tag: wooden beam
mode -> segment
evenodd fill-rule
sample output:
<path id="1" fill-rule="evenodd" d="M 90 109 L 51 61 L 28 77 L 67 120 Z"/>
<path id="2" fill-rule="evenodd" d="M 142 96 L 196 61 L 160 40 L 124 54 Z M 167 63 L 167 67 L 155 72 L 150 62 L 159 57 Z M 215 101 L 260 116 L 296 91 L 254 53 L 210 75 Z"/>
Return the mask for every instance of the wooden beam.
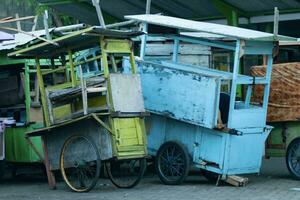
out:
<path id="1" fill-rule="evenodd" d="M 47 103 L 46 96 L 45 86 L 43 80 L 41 68 L 39 59 L 37 56 L 35 59 L 37 71 L 37 76 L 39 84 L 39 85 L 41 96 L 42 105 L 44 116 L 45 127 L 46 125 L 47 127 L 51 125 L 49 116 Z"/>
<path id="2" fill-rule="evenodd" d="M 34 16 L 26 16 L 28 17 L 14 18 L 10 17 L 4 18 L 0 20 L 0 24 L 8 23 L 15 22 L 19 21 L 32 19 L 36 17 Z"/>

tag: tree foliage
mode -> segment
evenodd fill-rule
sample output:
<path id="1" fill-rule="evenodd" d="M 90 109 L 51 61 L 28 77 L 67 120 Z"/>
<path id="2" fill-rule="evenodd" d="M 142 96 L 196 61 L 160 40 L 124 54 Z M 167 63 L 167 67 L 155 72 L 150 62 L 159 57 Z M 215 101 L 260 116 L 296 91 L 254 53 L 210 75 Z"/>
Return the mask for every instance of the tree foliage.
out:
<path id="1" fill-rule="evenodd" d="M 76 23 L 76 20 L 73 18 L 67 15 L 58 12 L 52 8 L 48 6 L 39 4 L 40 3 L 36 0 L 15 0 L 17 5 L 17 6 L 21 6 L 25 4 L 33 9 L 36 15 L 42 16 L 45 10 L 48 10 L 48 12 L 51 18 L 52 18 L 50 26 L 57 26 L 68 25 Z"/>

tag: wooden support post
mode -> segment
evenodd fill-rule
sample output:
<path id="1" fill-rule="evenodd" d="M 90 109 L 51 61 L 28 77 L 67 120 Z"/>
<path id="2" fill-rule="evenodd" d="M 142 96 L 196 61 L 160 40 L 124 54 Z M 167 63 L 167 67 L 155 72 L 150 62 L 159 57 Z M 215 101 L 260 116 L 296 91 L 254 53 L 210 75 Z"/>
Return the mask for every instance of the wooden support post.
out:
<path id="1" fill-rule="evenodd" d="M 103 36 L 102 38 L 101 36 L 100 43 L 102 58 L 102 62 L 104 73 L 104 77 L 107 78 L 108 78 L 109 73 L 108 64 L 107 58 L 107 54 L 105 50 L 105 43 L 104 45 L 105 41 Z"/>
<path id="2" fill-rule="evenodd" d="M 47 105 L 48 109 L 49 117 L 51 124 L 54 124 L 55 121 L 54 116 L 52 103 L 49 97 L 49 93 L 46 89 L 46 95 Z"/>
<path id="3" fill-rule="evenodd" d="M 43 20 L 44 25 L 46 36 L 46 37 L 48 40 L 52 40 L 52 39 L 49 32 L 48 19 L 48 11 L 46 10 L 44 11 Z"/>
<path id="4" fill-rule="evenodd" d="M 106 27 L 105 23 L 101 9 L 100 4 L 100 0 L 92 0 L 93 5 L 95 8 L 97 13 L 98 19 L 100 23 L 101 27 L 105 29 Z"/>
<path id="5" fill-rule="evenodd" d="M 252 92 L 253 86 L 251 85 L 247 85 L 247 89 L 245 103 L 245 107 L 248 108 L 249 108 L 251 99 Z"/>
<path id="6" fill-rule="evenodd" d="M 19 20 L 17 21 L 16 22 L 16 23 L 18 31 L 19 31 L 23 30 L 21 28 L 21 24 Z M 19 15 L 17 12 L 15 15 L 16 19 L 19 19 Z"/>
<path id="7" fill-rule="evenodd" d="M 140 58 L 143 59 L 145 58 L 146 52 L 146 51 L 147 35 L 145 34 L 141 36 L 141 41 L 140 54 Z M 147 32 L 148 30 L 148 25 L 147 23 L 143 23 L 142 26 L 142 31 Z"/>
<path id="8" fill-rule="evenodd" d="M 146 14 L 150 14 L 151 10 L 151 0 L 147 0 L 146 5 Z"/>
<path id="9" fill-rule="evenodd" d="M 237 84 L 237 79 L 239 70 L 240 62 L 240 46 L 241 42 L 242 41 L 238 40 L 236 42 L 236 47 L 234 55 L 234 65 L 233 69 L 232 82 L 230 98 L 229 112 L 228 117 L 228 128 L 230 128 L 233 126 L 232 121 L 232 115 L 234 110 L 236 98 Z"/>
<path id="10" fill-rule="evenodd" d="M 267 58 L 267 65 L 265 79 L 266 77 L 267 84 L 265 84 L 263 100 L 263 108 L 267 110 L 269 97 L 270 89 L 271 75 L 272 71 L 273 57 L 272 55 L 268 55 Z"/>
<path id="11" fill-rule="evenodd" d="M 48 152 L 48 150 L 46 146 L 46 140 L 45 136 L 42 136 L 42 145 L 44 153 L 45 158 L 44 159 L 44 163 L 46 170 L 48 180 L 48 184 L 51 190 L 52 189 L 56 189 L 56 184 L 55 177 L 52 171 L 51 171 L 49 159 Z"/>
<path id="12" fill-rule="evenodd" d="M 35 92 L 34 103 L 37 104 L 39 103 L 39 99 L 40 95 L 39 85 L 37 75 L 36 73 L 35 78 L 35 86 L 34 84 L 35 88 Z"/>
<path id="13" fill-rule="evenodd" d="M 87 115 L 88 113 L 88 109 L 87 94 L 86 82 L 84 78 L 83 79 L 83 74 L 81 66 L 77 67 L 79 68 L 80 80 L 82 93 L 82 97 L 83 109 L 84 115 Z"/>
<path id="14" fill-rule="evenodd" d="M 175 62 L 179 61 L 178 60 L 178 56 L 179 44 L 179 39 L 177 38 L 174 39 L 173 54 L 172 61 Z"/>
<path id="15" fill-rule="evenodd" d="M 68 53 L 69 62 L 71 77 L 72 87 L 76 87 L 76 78 L 74 66 L 72 54 L 72 52 L 69 48 Z"/>
<path id="16" fill-rule="evenodd" d="M 277 7 L 275 7 L 274 10 L 274 23 L 273 32 L 275 40 L 277 40 L 278 34 L 279 19 L 279 11 Z"/>
<path id="17" fill-rule="evenodd" d="M 35 31 L 36 29 L 37 22 L 38 18 L 38 15 L 36 15 L 33 22 L 34 23 L 32 27 L 32 30 L 30 31 Z"/>
<path id="18" fill-rule="evenodd" d="M 136 67 L 134 55 L 133 50 L 131 50 L 130 57 L 130 62 L 131 66 L 132 74 L 136 74 L 137 72 L 137 68 Z"/>
<path id="19" fill-rule="evenodd" d="M 147 35 L 145 34 L 141 36 L 141 41 L 140 54 L 140 58 L 143 59 L 144 59 L 145 55 L 146 47 L 147 39 Z M 146 5 L 146 14 L 150 14 L 151 2 L 151 0 L 147 0 Z M 148 25 L 147 23 L 143 23 L 142 26 L 142 31 L 147 32 L 148 30 Z"/>
<path id="20" fill-rule="evenodd" d="M 29 67 L 27 63 L 25 63 L 25 97 L 26 113 L 26 122 L 30 122 L 30 109 L 31 105 L 30 88 L 30 76 Z"/>
<path id="21" fill-rule="evenodd" d="M 50 121 L 49 116 L 47 103 L 46 96 L 46 94 L 43 79 L 40 64 L 39 59 L 37 56 L 35 59 L 37 71 L 37 76 L 40 90 L 41 96 L 42 105 L 44 116 L 44 121 L 46 126 L 50 126 Z"/>
<path id="22" fill-rule="evenodd" d="M 112 55 L 110 55 L 110 59 L 112 66 L 114 74 L 115 73 L 117 73 L 117 67 L 114 56 Z"/>

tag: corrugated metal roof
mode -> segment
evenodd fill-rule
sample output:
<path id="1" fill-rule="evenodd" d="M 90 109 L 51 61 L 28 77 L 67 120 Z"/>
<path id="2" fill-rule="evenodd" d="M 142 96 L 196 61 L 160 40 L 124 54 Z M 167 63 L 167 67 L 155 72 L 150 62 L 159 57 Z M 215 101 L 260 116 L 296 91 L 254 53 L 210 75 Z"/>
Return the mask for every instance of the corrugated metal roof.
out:
<path id="1" fill-rule="evenodd" d="M 237 39 L 235 38 L 249 40 L 274 41 L 274 36 L 273 34 L 241 28 L 224 25 L 189 20 L 173 17 L 157 15 L 153 15 L 149 14 L 150 15 L 135 15 L 125 16 L 126 19 L 132 19 L 141 22 L 147 22 L 145 23 L 173 28 L 185 31 L 189 31 L 202 32 L 211 34 L 215 34 Z M 285 40 L 297 40 L 293 38 L 282 36 L 278 36 L 278 39 Z"/>
<path id="2" fill-rule="evenodd" d="M 215 5 L 217 1 L 199 0 L 152 0 L 151 7 L 151 13 L 155 14 L 157 13 L 161 13 L 165 15 L 190 19 L 198 19 L 214 17 L 221 17 L 225 15 L 219 11 Z M 279 11 L 285 12 L 290 11 L 295 12 L 300 10 L 300 2 L 297 0 L 251 0 L 251 2 L 243 0 L 223 0 L 219 1 L 222 2 L 237 9 L 242 13 L 254 15 L 261 15 L 264 13 L 273 13 L 274 7 L 278 7 Z M 73 2 L 62 0 L 37 0 L 42 3 L 45 3 L 58 10 L 76 18 L 83 22 L 95 25 L 99 25 L 94 7 L 92 5 L 91 0 L 71 1 Z M 145 10 L 146 0 L 101 0 L 101 7 L 104 12 L 120 20 L 123 20 L 123 16 L 128 15 L 144 14 Z"/>
<path id="3" fill-rule="evenodd" d="M 13 40 L 14 38 L 14 36 L 5 32 L 0 31 L 0 42 L 3 41 L 9 40 Z"/>
<path id="4" fill-rule="evenodd" d="M 227 2 L 233 5 L 242 10 L 250 12 L 264 12 L 273 11 L 274 7 L 278 7 L 279 10 L 283 10 L 294 9 L 300 8 L 300 1 L 296 0 L 251 0 L 251 4 L 249 1 L 241 0 L 227 0 L 224 2 Z"/>
<path id="5" fill-rule="evenodd" d="M 18 46 L 23 45 L 27 43 L 36 39 L 36 37 L 33 37 L 29 35 L 21 33 L 18 33 L 13 35 L 13 40 L 4 41 L 0 42 L 0 51 L 5 50 L 9 50 L 13 49 Z M 45 35 L 45 30 L 40 30 L 31 32 L 30 33 L 35 35 L 36 36 L 40 36 L 40 37 Z M 53 29 L 49 29 L 50 33 Z"/>
<path id="6" fill-rule="evenodd" d="M 77 51 L 89 48 L 95 47 L 99 42 L 99 36 L 105 36 L 111 38 L 130 38 L 138 36 L 145 33 L 138 31 L 125 31 L 106 29 L 96 26 L 90 27 L 82 30 L 76 31 L 66 35 L 51 40 L 59 45 L 58 46 L 51 44 L 48 42 L 42 42 L 27 46 L 26 47 L 8 54 L 9 57 L 28 58 L 33 58 L 37 56 L 41 58 L 50 58 L 54 57 L 63 53 L 67 53 L 67 48 L 73 51 Z"/>

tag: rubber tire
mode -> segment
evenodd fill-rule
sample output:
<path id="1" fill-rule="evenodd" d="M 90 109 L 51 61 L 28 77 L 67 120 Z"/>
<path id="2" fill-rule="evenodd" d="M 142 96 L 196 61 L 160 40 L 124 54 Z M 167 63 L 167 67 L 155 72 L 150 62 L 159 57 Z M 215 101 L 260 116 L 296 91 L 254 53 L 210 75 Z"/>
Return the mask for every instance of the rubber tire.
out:
<path id="1" fill-rule="evenodd" d="M 62 177 L 64 181 L 71 191 L 81 193 L 88 192 L 92 189 L 94 188 L 97 183 L 100 176 L 101 167 L 101 163 L 100 154 L 96 145 L 94 141 L 90 138 L 86 136 L 80 135 L 74 135 L 70 137 L 64 142 L 60 155 L 60 169 Z M 63 158 L 64 149 L 67 144 L 68 146 L 69 141 L 73 139 L 73 137 L 82 137 L 89 141 L 92 146 L 96 151 L 97 159 L 97 167 L 96 176 L 94 177 L 97 177 L 89 187 L 83 190 L 78 190 L 74 188 L 72 188 L 69 184 L 65 175 L 62 170 L 63 164 L 62 162 Z"/>
<path id="2" fill-rule="evenodd" d="M 135 187 L 141 180 L 145 172 L 147 167 L 147 163 L 146 158 L 142 158 L 141 161 L 141 168 L 142 168 L 141 172 L 137 177 L 137 178 L 132 184 L 125 186 L 119 185 L 115 180 L 110 170 L 109 169 L 108 162 L 110 161 L 105 162 L 105 168 L 108 176 L 110 180 L 116 187 L 124 189 L 129 189 Z"/>
<path id="3" fill-rule="evenodd" d="M 155 159 L 155 168 L 158 175 L 161 181 L 162 182 L 167 185 L 179 185 L 184 181 L 188 174 L 190 167 L 190 157 L 188 152 L 185 146 L 181 143 L 177 141 L 169 141 L 160 146 Z M 165 150 L 171 146 L 175 146 L 180 150 L 184 157 L 184 172 L 182 176 L 176 180 L 170 180 L 166 179 L 164 175 L 162 174 L 159 166 L 160 158 Z"/>
<path id="4" fill-rule="evenodd" d="M 288 146 L 286 153 L 286 164 L 289 172 L 292 178 L 296 180 L 300 180 L 300 173 L 298 174 L 296 174 L 290 165 L 289 159 L 289 155 L 291 152 L 291 150 L 292 146 L 298 143 L 299 143 L 300 146 L 300 138 L 297 138 L 293 140 Z"/>

